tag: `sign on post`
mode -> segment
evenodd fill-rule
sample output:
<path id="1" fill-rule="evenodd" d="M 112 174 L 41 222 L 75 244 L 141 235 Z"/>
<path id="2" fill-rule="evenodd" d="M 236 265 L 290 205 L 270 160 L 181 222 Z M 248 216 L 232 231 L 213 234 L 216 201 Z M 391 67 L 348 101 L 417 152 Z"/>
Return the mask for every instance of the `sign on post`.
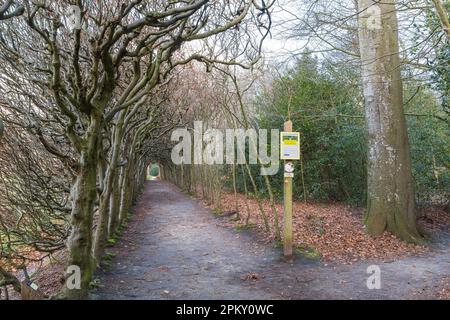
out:
<path id="1" fill-rule="evenodd" d="M 293 162 L 289 161 L 290 162 L 286 162 L 284 166 L 284 177 L 294 177 L 294 166 Z"/>
<path id="2" fill-rule="evenodd" d="M 280 132 L 280 147 L 281 145 L 280 152 L 281 152 L 280 156 L 281 160 L 300 160 L 300 132 Z"/>
<path id="3" fill-rule="evenodd" d="M 280 137 L 280 159 L 285 160 L 284 167 L 284 210 L 283 214 L 284 228 L 284 240 L 283 249 L 285 258 L 292 261 L 293 255 L 293 221 L 292 217 L 293 213 L 292 204 L 293 182 L 295 164 L 291 160 L 300 160 L 300 132 L 292 132 L 292 121 L 288 120 L 284 125 L 284 132 L 281 132 Z"/>

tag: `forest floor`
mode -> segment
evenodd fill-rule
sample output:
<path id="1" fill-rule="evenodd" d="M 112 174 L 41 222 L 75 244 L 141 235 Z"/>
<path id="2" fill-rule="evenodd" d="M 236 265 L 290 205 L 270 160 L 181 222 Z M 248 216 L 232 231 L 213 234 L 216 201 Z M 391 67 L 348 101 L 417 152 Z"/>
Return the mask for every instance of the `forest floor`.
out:
<path id="1" fill-rule="evenodd" d="M 414 254 L 396 259 L 374 258 L 367 257 L 345 264 L 336 259 L 319 259 L 314 255 L 297 252 L 293 263 L 284 262 L 280 248 L 268 243 L 257 230 L 243 230 L 235 227 L 228 218 L 213 215 L 212 211 L 171 184 L 163 181 L 149 181 L 121 238 L 115 246 L 108 249 L 111 258 L 96 275 L 97 288 L 91 292 L 91 299 L 437 299 L 448 299 L 450 290 L 450 262 L 449 237 L 445 235 L 426 250 L 414 250 Z M 381 289 L 369 290 L 365 284 L 369 275 L 366 267 L 377 264 L 381 271 Z"/>

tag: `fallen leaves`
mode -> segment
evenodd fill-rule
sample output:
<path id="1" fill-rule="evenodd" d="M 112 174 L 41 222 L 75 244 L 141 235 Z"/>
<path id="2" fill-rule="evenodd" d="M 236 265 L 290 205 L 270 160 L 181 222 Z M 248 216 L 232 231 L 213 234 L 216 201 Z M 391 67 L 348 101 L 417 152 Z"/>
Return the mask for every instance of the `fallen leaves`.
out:
<path id="1" fill-rule="evenodd" d="M 404 257 L 419 254 L 429 250 L 426 246 L 415 245 L 404 242 L 387 232 L 378 237 L 372 237 L 365 233 L 362 221 L 363 217 L 362 209 L 339 203 L 324 204 L 320 203 L 307 203 L 295 202 L 293 206 L 294 242 L 296 246 L 307 246 L 316 249 L 324 261 L 337 261 L 342 263 L 351 264 L 361 260 L 368 260 L 373 259 L 387 261 L 392 261 Z M 234 212 L 238 203 L 239 219 L 229 222 L 236 227 L 242 226 L 249 216 L 249 222 L 256 225 L 261 234 L 265 236 L 267 241 L 271 241 L 275 238 L 274 217 L 269 201 L 263 201 L 263 207 L 271 225 L 271 231 L 267 233 L 264 227 L 264 223 L 259 211 L 257 201 L 242 194 L 238 194 L 236 200 L 234 193 L 222 192 L 221 208 L 222 212 Z M 431 220 L 440 222 L 435 224 L 440 228 L 448 227 L 450 223 L 450 216 L 432 210 L 426 213 L 428 225 Z M 276 204 L 279 218 L 279 224 L 282 228 L 282 204 Z"/>
<path id="2" fill-rule="evenodd" d="M 442 300 L 450 300 L 450 276 L 447 276 L 442 279 L 440 284 L 439 285 L 440 288 L 437 293 L 437 299 Z"/>
<path id="3" fill-rule="evenodd" d="M 255 281 L 260 279 L 260 275 L 259 274 L 255 272 L 251 272 L 251 273 L 246 274 L 240 277 L 241 280 L 244 281 L 251 280 Z"/>

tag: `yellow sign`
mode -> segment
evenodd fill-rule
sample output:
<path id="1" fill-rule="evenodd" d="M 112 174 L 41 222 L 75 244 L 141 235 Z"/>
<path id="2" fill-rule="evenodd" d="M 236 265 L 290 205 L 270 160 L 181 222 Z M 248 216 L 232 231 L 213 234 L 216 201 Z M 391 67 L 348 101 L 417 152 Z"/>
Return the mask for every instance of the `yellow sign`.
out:
<path id="1" fill-rule="evenodd" d="M 300 160 L 300 132 L 280 132 L 280 160 Z"/>

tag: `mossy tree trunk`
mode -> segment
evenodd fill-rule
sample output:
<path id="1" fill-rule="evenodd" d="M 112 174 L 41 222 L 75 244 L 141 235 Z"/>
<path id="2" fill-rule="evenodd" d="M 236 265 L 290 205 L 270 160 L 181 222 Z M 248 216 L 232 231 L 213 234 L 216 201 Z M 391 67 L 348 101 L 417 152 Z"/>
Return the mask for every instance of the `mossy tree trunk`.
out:
<path id="1" fill-rule="evenodd" d="M 116 174 L 114 178 L 113 186 L 112 191 L 110 202 L 109 219 L 108 230 L 108 234 L 109 236 L 113 235 L 116 231 L 118 226 L 118 220 L 120 201 L 120 182 L 122 175 L 123 174 Z"/>
<path id="2" fill-rule="evenodd" d="M 64 296 L 69 299 L 78 299 L 86 297 L 87 293 L 94 269 L 94 262 L 91 249 L 92 247 L 92 235 L 94 204 L 97 197 L 97 179 L 98 149 L 101 126 L 101 117 L 95 115 L 91 117 L 91 123 L 82 148 L 80 159 L 80 168 L 72 192 L 72 202 L 71 223 L 72 229 L 68 240 L 69 258 L 69 265 L 75 265 L 79 267 L 81 272 L 81 290 L 65 288 Z"/>
<path id="3" fill-rule="evenodd" d="M 94 246 L 94 257 L 97 263 L 99 262 L 103 254 L 108 236 L 112 236 L 112 234 L 108 234 L 110 214 L 110 207 L 111 195 L 113 191 L 114 180 L 117 173 L 118 164 L 121 148 L 121 144 L 123 137 L 126 111 L 120 111 L 116 126 L 113 131 L 113 138 L 111 150 L 111 155 L 109 160 L 109 164 L 106 171 L 104 180 L 103 191 L 100 197 L 99 214 L 99 222 L 96 230 L 96 234 Z"/>

